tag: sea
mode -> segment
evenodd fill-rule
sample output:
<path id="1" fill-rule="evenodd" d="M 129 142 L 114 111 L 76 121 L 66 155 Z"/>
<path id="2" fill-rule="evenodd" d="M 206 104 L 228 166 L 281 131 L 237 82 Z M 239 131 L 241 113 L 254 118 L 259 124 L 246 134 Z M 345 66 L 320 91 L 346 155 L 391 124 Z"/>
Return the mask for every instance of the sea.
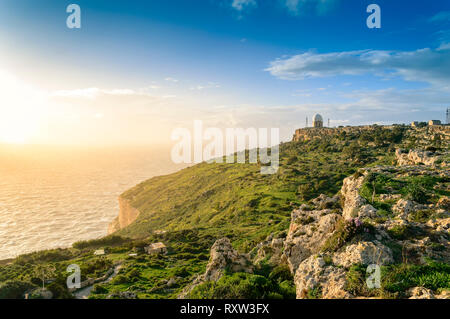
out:
<path id="1" fill-rule="evenodd" d="M 14 145 L 0 145 L 0 260 L 35 251 L 60 247 L 70 247 L 75 241 L 94 239 L 106 235 L 108 224 L 119 214 L 118 196 L 135 185 L 152 177 L 171 173 L 184 168 L 186 164 L 175 164 L 171 161 L 169 148 L 144 146 L 136 147 L 78 147 Z"/>

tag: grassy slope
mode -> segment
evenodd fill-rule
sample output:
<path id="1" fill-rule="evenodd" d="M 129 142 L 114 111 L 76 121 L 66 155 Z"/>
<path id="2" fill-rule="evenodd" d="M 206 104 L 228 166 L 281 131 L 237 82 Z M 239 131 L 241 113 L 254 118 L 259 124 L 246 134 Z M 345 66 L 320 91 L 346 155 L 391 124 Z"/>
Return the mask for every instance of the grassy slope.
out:
<path id="1" fill-rule="evenodd" d="M 134 237 L 146 237 L 155 230 L 160 229 L 171 231 L 197 228 L 216 237 L 227 236 L 234 238 L 237 247 L 247 251 L 272 232 L 285 231 L 288 227 L 292 208 L 322 193 L 333 195 L 338 191 L 344 178 L 354 172 L 358 166 L 377 161 L 379 156 L 385 156 L 387 148 L 382 147 L 370 150 L 361 145 L 357 145 L 356 136 L 349 136 L 342 140 L 342 137 L 328 138 L 316 141 L 283 144 L 280 149 L 280 168 L 278 174 L 261 176 L 259 164 L 211 164 L 203 163 L 180 171 L 171 175 L 155 177 L 136 186 L 123 194 L 141 213 L 136 222 L 122 230 L 117 234 Z M 351 145 L 357 149 L 358 156 L 355 160 Z"/>

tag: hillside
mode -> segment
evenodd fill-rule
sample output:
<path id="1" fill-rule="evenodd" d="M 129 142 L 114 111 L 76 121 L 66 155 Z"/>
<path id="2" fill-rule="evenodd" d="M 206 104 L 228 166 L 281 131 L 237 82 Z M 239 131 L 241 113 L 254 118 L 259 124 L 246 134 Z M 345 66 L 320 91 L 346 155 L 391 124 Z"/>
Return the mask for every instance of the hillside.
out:
<path id="1" fill-rule="evenodd" d="M 276 175 L 260 175 L 259 164 L 199 164 L 170 175 L 155 177 L 138 185 L 121 195 L 122 223 L 117 219 L 110 228 L 114 233 L 102 239 L 75 243 L 72 248 L 26 254 L 0 266 L 0 294 L 19 298 L 26 291 L 34 290 L 41 282 L 37 274 L 43 268 L 49 271 L 48 278 L 55 279 L 48 287 L 57 299 L 71 296 L 64 287 L 67 265 L 76 263 L 81 265 L 83 279 L 102 277 L 118 263 L 122 267 L 117 276 L 107 283 L 98 281 L 89 298 L 167 298 L 186 297 L 201 298 L 329 298 L 378 297 L 401 298 L 408 297 L 407 290 L 417 287 L 425 289 L 413 293 L 441 294 L 450 286 L 448 217 L 449 175 L 448 165 L 450 132 L 447 127 L 412 128 L 405 126 L 382 127 L 372 126 L 365 129 L 334 129 L 301 131 L 294 141 L 280 145 L 280 169 Z M 364 286 L 365 266 L 372 263 L 382 264 L 382 288 L 369 291 Z M 163 242 L 168 248 L 168 254 L 146 255 L 143 248 L 154 242 Z M 94 257 L 93 250 L 106 247 L 107 255 Z"/>
<path id="2" fill-rule="evenodd" d="M 174 174 L 156 177 L 142 183 L 124 193 L 121 197 L 140 212 L 139 217 L 132 225 L 118 232 L 118 234 L 139 237 L 155 230 L 174 230 L 200 228 L 217 229 L 224 235 L 233 235 L 240 237 L 243 233 L 248 240 L 256 240 L 253 245 L 260 241 L 271 232 L 287 228 L 292 208 L 321 194 L 333 195 L 339 190 L 345 177 L 355 172 L 358 167 L 378 163 L 390 163 L 394 157 L 392 143 L 400 142 L 405 128 L 400 127 L 393 129 L 385 129 L 379 128 L 374 131 L 367 131 L 362 134 L 358 131 L 348 132 L 337 130 L 337 134 L 308 141 L 282 144 L 280 148 L 280 168 L 278 174 L 261 176 L 259 164 L 211 164 L 203 163 L 180 171 Z M 366 145 L 372 137 L 380 140 L 372 142 L 373 146 Z"/>

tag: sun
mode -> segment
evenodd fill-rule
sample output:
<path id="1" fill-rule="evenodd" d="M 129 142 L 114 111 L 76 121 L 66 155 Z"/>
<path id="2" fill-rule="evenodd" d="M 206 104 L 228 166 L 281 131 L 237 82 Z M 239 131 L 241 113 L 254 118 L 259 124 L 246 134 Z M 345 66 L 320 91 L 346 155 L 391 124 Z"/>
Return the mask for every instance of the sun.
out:
<path id="1" fill-rule="evenodd" d="M 41 94 L 35 89 L 21 81 L 11 74 L 4 71 L 0 70 L 0 142 L 12 144 L 23 144 L 29 142 L 38 132 L 39 125 L 42 119 L 42 103 Z"/>

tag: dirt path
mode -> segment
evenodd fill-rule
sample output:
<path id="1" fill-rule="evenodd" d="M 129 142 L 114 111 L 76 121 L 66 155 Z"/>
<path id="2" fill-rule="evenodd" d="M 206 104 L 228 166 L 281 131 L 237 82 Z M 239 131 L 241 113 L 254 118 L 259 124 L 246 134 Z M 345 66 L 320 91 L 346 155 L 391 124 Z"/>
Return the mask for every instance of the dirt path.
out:
<path id="1" fill-rule="evenodd" d="M 87 286 L 73 293 L 76 299 L 88 299 L 89 296 L 94 286 L 95 285 L 89 285 L 91 286 Z M 122 267 L 122 264 L 117 264 L 119 265 L 114 266 L 114 270 L 112 274 L 105 280 L 98 283 L 106 283 L 111 281 L 118 273 Z"/>

